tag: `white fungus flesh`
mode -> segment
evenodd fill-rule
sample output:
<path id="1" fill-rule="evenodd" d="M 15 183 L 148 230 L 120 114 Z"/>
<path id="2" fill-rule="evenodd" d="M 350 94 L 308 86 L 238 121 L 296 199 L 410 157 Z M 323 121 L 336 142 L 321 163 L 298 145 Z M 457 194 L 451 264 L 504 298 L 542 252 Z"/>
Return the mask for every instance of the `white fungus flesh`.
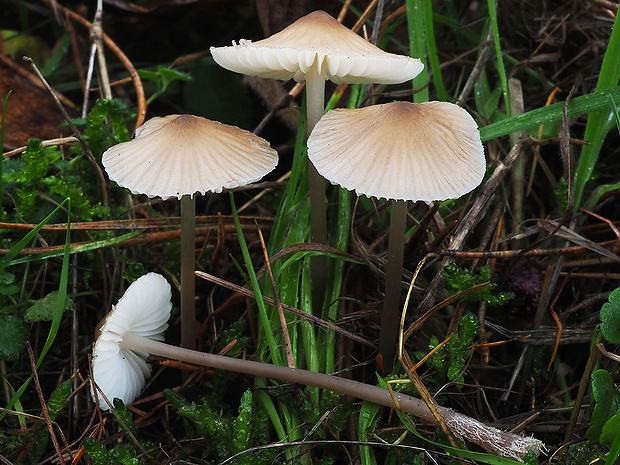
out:
<path id="1" fill-rule="evenodd" d="M 308 139 L 308 156 L 320 174 L 331 182 L 362 195 L 395 200 L 430 201 L 457 198 L 471 191 L 481 183 L 486 168 L 484 152 L 476 122 L 465 110 L 454 104 L 443 102 L 412 103 L 406 102 L 395 102 L 359 109 L 338 109 L 330 111 L 319 121 Z"/>
<path id="2" fill-rule="evenodd" d="M 168 326 L 167 322 L 170 314 L 171 306 L 171 286 L 164 277 L 156 273 L 148 273 L 132 283 L 106 318 L 100 330 L 100 335 L 93 348 L 92 365 L 93 369 L 92 378 L 111 403 L 115 397 L 127 404 L 131 403 L 145 386 L 146 380 L 151 376 L 151 368 L 146 362 L 147 354 L 122 347 L 125 334 L 130 333 L 160 341 L 164 339 L 163 333 Z M 101 395 L 96 395 L 101 410 L 108 410 L 109 406 Z"/>
<path id="3" fill-rule="evenodd" d="M 184 195 L 204 194 L 208 192 L 219 192 L 255 182 L 274 169 L 278 161 L 277 152 L 271 148 L 268 142 L 248 131 L 192 115 L 169 115 L 151 119 L 137 129 L 133 140 L 113 146 L 104 153 L 102 162 L 111 180 L 135 193 L 166 199 L 172 197 L 180 198 Z"/>
<path id="4" fill-rule="evenodd" d="M 212 47 L 211 52 L 215 61 L 224 68 L 243 74 L 283 80 L 293 79 L 299 81 L 304 80 L 307 70 L 314 66 L 320 75 L 336 83 L 369 83 L 394 84 L 404 82 L 418 75 L 424 67 L 420 60 L 401 55 L 385 52 L 341 24 L 324 11 L 315 11 L 301 18 L 283 30 L 266 39 L 255 42 L 243 40 L 226 47 Z"/>

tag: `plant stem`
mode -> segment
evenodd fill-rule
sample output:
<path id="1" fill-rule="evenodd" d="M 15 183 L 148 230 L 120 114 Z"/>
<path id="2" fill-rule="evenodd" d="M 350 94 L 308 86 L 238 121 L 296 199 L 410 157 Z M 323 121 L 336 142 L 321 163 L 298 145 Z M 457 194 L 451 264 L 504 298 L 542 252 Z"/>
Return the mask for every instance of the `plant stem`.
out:
<path id="1" fill-rule="evenodd" d="M 325 201 L 325 180 L 318 172 L 312 163 L 308 161 L 310 197 L 311 212 L 310 216 L 311 226 L 311 239 L 313 243 L 327 244 L 326 206 Z M 324 71 L 319 72 L 317 61 L 310 68 L 306 74 L 307 118 L 306 137 L 308 137 L 324 113 L 325 83 Z M 319 310 L 314 313 L 320 316 L 324 301 L 327 284 L 328 266 L 327 258 L 323 256 L 312 257 L 312 269 L 313 307 Z"/>
<path id="2" fill-rule="evenodd" d="M 396 407 L 423 420 L 436 424 L 436 421 L 431 412 L 422 400 L 397 392 L 393 392 L 394 400 L 389 390 L 348 379 L 320 373 L 257 362 L 195 351 L 184 348 L 173 346 L 128 332 L 123 335 L 122 348 L 138 351 L 204 366 L 311 386 L 329 390 L 389 407 Z M 505 456 L 520 459 L 530 448 L 538 453 L 544 446 L 541 442 L 533 438 L 523 437 L 491 427 L 467 416 L 438 405 L 437 410 L 444 418 L 451 431 L 481 446 L 487 450 L 498 452 Z M 394 399 L 398 402 L 396 406 Z"/>
<path id="3" fill-rule="evenodd" d="M 195 277 L 194 273 L 195 249 L 195 199 L 190 195 L 184 195 L 181 199 L 181 346 L 192 349 L 196 349 L 196 335 L 195 330 L 196 326 L 195 309 Z"/>
<path id="4" fill-rule="evenodd" d="M 388 251 L 388 255 L 385 278 L 386 282 L 384 303 L 384 307 L 381 316 L 381 323 L 379 347 L 379 352 L 383 358 L 383 365 L 386 372 L 391 371 L 396 352 L 396 344 L 399 324 L 401 292 L 402 288 L 402 277 L 405 231 L 407 212 L 407 203 L 402 200 L 392 201 Z"/>

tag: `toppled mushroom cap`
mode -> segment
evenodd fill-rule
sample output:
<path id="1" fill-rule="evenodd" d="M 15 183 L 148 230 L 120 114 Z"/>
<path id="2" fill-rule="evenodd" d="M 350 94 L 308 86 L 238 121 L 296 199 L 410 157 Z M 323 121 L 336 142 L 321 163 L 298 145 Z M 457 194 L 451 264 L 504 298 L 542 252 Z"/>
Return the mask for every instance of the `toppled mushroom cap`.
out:
<path id="1" fill-rule="evenodd" d="M 240 40 L 238 44 L 226 47 L 212 47 L 211 52 L 215 61 L 224 68 L 243 74 L 285 80 L 293 78 L 297 81 L 303 80 L 308 69 L 314 65 L 318 67 L 318 73 L 335 83 L 373 83 L 394 84 L 410 80 L 422 71 L 423 65 L 420 60 L 401 55 L 387 53 L 370 43 L 341 24 L 324 11 L 315 11 L 301 18 L 283 30 L 266 39 L 255 42 Z"/>
<path id="2" fill-rule="evenodd" d="M 308 156 L 320 174 L 333 183 L 367 196 L 397 200 L 430 201 L 456 198 L 474 189 L 482 181 L 485 171 L 485 157 L 476 122 L 465 110 L 454 104 L 443 102 L 412 103 L 406 102 L 395 102 L 359 109 L 338 109 L 330 111 L 319 121 L 308 139 Z"/>
<path id="3" fill-rule="evenodd" d="M 277 153 L 265 140 L 248 131 L 192 115 L 169 115 L 151 119 L 137 129 L 133 140 L 112 146 L 103 154 L 102 162 L 111 180 L 135 193 L 166 198 L 210 192 L 216 192 L 249 184 L 258 180 L 275 168 L 278 160 Z"/>
<path id="4" fill-rule="evenodd" d="M 164 340 L 163 333 L 168 326 L 167 322 L 170 315 L 171 305 L 171 286 L 164 277 L 156 273 L 147 273 L 132 283 L 106 318 L 100 330 L 100 335 L 94 345 L 92 361 L 93 379 L 111 402 L 117 397 L 127 404 L 132 402 L 143 388 L 151 373 L 151 368 L 145 361 L 148 354 L 131 350 L 123 347 L 123 336 L 129 332 L 156 340 Z M 106 410 L 110 408 L 101 395 L 97 395 L 101 409 Z"/>

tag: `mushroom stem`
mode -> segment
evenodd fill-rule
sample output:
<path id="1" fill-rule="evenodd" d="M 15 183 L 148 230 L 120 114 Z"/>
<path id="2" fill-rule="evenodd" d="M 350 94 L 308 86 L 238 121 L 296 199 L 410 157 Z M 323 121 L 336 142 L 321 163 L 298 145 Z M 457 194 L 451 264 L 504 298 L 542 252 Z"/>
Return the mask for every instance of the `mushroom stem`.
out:
<path id="1" fill-rule="evenodd" d="M 312 163 L 308 160 L 310 197 L 311 241 L 315 243 L 327 244 L 326 208 L 325 199 L 326 193 L 325 180 L 318 172 Z M 325 73 L 318 70 L 319 57 L 317 57 L 314 64 L 309 68 L 306 74 L 306 95 L 307 119 L 306 136 L 308 137 L 324 113 L 325 85 Z M 328 263 L 327 258 L 321 255 L 312 258 L 312 271 L 313 305 L 320 310 L 317 314 L 321 313 L 324 301 L 327 285 Z"/>
<path id="2" fill-rule="evenodd" d="M 128 332 L 123 335 L 122 347 L 129 350 L 147 353 L 190 363 L 205 366 L 311 386 L 329 390 L 389 407 L 396 407 L 423 420 L 436 424 L 434 416 L 422 400 L 397 392 L 391 393 L 386 389 L 344 378 L 305 370 L 240 359 L 195 351 L 170 345 Z M 444 418 L 451 431 L 488 450 L 503 456 L 519 460 L 532 448 L 537 454 L 545 448 L 542 442 L 533 438 L 519 436 L 484 424 L 474 419 L 444 407 L 436 406 L 437 410 Z M 396 406 L 394 399 L 398 402 Z"/>
<path id="3" fill-rule="evenodd" d="M 402 274 L 404 250 L 404 240 L 406 228 L 407 202 L 402 200 L 393 200 L 391 204 L 391 213 L 387 261 L 385 277 L 386 282 L 385 287 L 384 307 L 381 316 L 379 351 L 383 358 L 383 366 L 387 373 L 391 371 L 396 352 L 396 345 L 400 313 L 400 305 L 402 286 Z"/>
<path id="4" fill-rule="evenodd" d="M 196 326 L 195 307 L 195 209 L 195 198 L 191 195 L 183 195 L 181 199 L 181 346 L 192 349 L 196 349 L 196 335 L 195 330 Z"/>

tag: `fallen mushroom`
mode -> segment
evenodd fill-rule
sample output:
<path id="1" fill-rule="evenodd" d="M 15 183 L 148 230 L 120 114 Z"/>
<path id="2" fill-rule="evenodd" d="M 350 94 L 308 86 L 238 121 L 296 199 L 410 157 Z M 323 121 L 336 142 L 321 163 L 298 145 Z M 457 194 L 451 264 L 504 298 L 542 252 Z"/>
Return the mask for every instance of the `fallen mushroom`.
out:
<path id="1" fill-rule="evenodd" d="M 171 307 L 170 298 L 171 292 L 169 283 L 162 276 L 155 273 L 148 273 L 132 283 L 117 304 L 107 316 L 93 349 L 93 380 L 109 401 L 117 397 L 127 403 L 132 403 L 150 375 L 150 369 L 145 361 L 147 353 L 189 363 L 317 387 L 394 408 L 396 399 L 401 410 L 432 423 L 437 422 L 424 401 L 395 391 L 393 399 L 389 390 L 337 376 L 206 353 L 169 345 L 161 342 Z M 534 438 L 521 436 L 494 428 L 450 409 L 438 406 L 437 410 L 444 418 L 448 426 L 455 434 L 479 445 L 488 451 L 520 461 L 528 451 L 532 450 L 537 454 L 544 450 L 544 443 Z M 109 409 L 108 403 L 98 395 L 98 390 L 93 388 L 92 393 L 102 410 Z"/>
<path id="2" fill-rule="evenodd" d="M 330 80 L 335 83 L 360 83 L 397 84 L 412 79 L 421 72 L 424 66 L 419 59 L 388 53 L 378 48 L 344 26 L 324 11 L 315 11 L 299 19 L 289 26 L 268 38 L 255 42 L 243 40 L 226 47 L 211 47 L 212 58 L 224 68 L 243 74 L 283 80 L 293 79 L 298 82 L 305 79 L 307 110 L 307 134 L 309 135 L 324 112 L 325 81 Z M 327 243 L 325 192 L 324 179 L 318 174 L 313 166 L 309 164 L 312 242 Z M 323 287 L 327 275 L 326 261 L 321 270 L 313 271 L 314 286 Z"/>
<path id="3" fill-rule="evenodd" d="M 181 200 L 181 316 L 182 346 L 195 347 L 195 332 L 194 249 L 195 201 L 194 194 L 216 193 L 255 182 L 275 168 L 278 159 L 276 151 L 270 147 L 268 142 L 250 132 L 193 115 L 170 115 L 151 119 L 136 130 L 134 139 L 111 147 L 103 154 L 102 162 L 111 180 L 133 192 L 166 199 L 174 196 Z"/>
<path id="4" fill-rule="evenodd" d="M 401 283 L 406 213 L 406 201 L 430 201 L 457 198 L 474 189 L 482 181 L 485 171 L 485 157 L 476 122 L 465 110 L 454 104 L 443 102 L 412 103 L 408 102 L 394 102 L 360 109 L 338 109 L 330 111 L 319 121 L 308 140 L 308 156 L 320 174 L 333 183 L 362 195 L 393 200 L 386 277 L 386 293 L 382 315 L 379 351 L 386 366 L 391 368 L 396 350 L 396 340 L 400 310 Z"/>

